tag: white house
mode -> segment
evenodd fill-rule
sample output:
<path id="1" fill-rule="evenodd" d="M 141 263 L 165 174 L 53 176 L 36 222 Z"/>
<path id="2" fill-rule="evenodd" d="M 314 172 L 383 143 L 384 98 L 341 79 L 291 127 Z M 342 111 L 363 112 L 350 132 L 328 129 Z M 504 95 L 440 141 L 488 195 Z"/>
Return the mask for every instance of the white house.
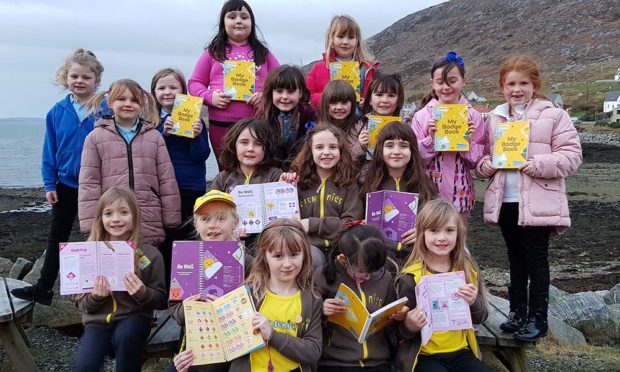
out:
<path id="1" fill-rule="evenodd" d="M 563 108 L 563 101 L 561 95 L 556 93 L 551 93 L 553 94 L 549 94 L 548 98 L 553 102 L 556 107 L 564 109 Z"/>
<path id="2" fill-rule="evenodd" d="M 620 108 L 620 91 L 611 91 L 609 92 L 608 92 L 604 102 L 603 112 L 609 112 L 613 110 L 615 108 Z"/>

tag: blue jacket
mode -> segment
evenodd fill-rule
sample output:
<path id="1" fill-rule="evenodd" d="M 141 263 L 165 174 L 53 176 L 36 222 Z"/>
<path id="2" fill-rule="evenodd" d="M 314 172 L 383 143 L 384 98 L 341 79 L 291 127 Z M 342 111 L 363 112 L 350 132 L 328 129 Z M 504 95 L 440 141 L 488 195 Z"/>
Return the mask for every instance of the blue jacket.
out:
<path id="1" fill-rule="evenodd" d="M 42 166 L 41 170 L 45 192 L 56 191 L 56 184 L 60 182 L 66 185 L 77 189 L 82 150 L 86 136 L 93 130 L 95 116 L 89 115 L 81 123 L 72 104 L 70 94 L 62 100 L 55 104 L 46 116 L 46 131 L 42 155 Z"/>
<path id="2" fill-rule="evenodd" d="M 203 122 L 203 129 L 200 135 L 194 139 L 173 135 L 163 135 L 174 169 L 178 186 L 180 190 L 199 190 L 206 191 L 206 161 L 210 154 L 211 150 L 209 145 L 208 132 L 206 127 Z M 163 125 L 166 119 L 170 115 L 166 115 L 161 120 L 160 125 L 156 128 L 163 133 Z"/>

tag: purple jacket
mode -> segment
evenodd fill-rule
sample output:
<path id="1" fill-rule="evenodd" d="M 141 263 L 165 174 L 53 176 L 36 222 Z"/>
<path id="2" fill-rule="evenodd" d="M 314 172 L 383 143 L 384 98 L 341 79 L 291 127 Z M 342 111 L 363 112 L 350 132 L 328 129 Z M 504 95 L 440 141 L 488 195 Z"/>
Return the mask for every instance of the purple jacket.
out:
<path id="1" fill-rule="evenodd" d="M 555 107 L 549 100 L 532 100 L 522 120 L 530 121 L 530 134 L 528 160 L 533 161 L 535 166 L 535 177 L 531 177 L 522 172 L 518 172 L 519 204 L 518 224 L 522 226 L 542 226 L 571 227 L 564 178 L 575 172 L 582 162 L 582 153 L 579 137 L 566 111 Z M 475 174 L 483 178 L 492 177 L 485 194 L 484 205 L 484 221 L 497 224 L 502 203 L 506 171 L 500 170 L 491 175 L 482 171 L 481 164 L 492 156 L 496 124 L 507 121 L 508 104 L 497 106 L 491 115 L 491 120 L 487 128 L 485 154 L 478 163 Z"/>

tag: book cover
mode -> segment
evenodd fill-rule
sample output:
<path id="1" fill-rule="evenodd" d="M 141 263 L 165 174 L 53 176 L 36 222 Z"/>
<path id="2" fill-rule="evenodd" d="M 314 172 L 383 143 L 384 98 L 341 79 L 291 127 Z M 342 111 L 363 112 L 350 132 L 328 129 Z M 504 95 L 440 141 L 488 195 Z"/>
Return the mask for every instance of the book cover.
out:
<path id="1" fill-rule="evenodd" d="M 381 230 L 387 238 L 393 241 L 400 242 L 402 238 L 402 234 L 415 226 L 419 196 L 419 194 L 384 190 L 375 192 L 367 193 L 366 198 L 366 212 L 365 216 L 367 225 L 375 226 Z"/>
<path id="2" fill-rule="evenodd" d="M 172 250 L 170 292 L 169 299 L 175 301 L 183 300 L 193 295 L 200 294 L 202 299 L 206 299 L 208 294 L 222 296 L 238 287 L 244 281 L 244 247 L 242 242 L 236 241 L 174 241 Z"/>
<path id="3" fill-rule="evenodd" d="M 357 101 L 360 102 L 361 92 L 361 86 L 360 71 L 359 62 L 355 61 L 348 61 L 344 62 L 332 62 L 329 64 L 330 70 L 330 80 L 344 80 L 348 82 L 354 89 L 356 94 Z"/>
<path id="4" fill-rule="evenodd" d="M 388 124 L 394 121 L 400 122 L 401 118 L 397 116 L 388 116 L 372 115 L 368 115 L 368 127 L 367 127 L 369 134 L 369 143 L 367 147 L 367 155 L 366 153 L 367 160 L 371 160 L 375 150 L 377 142 L 377 138 L 381 130 Z"/>
<path id="5" fill-rule="evenodd" d="M 266 224 L 272 220 L 280 218 L 293 218 L 300 219 L 299 199 L 296 186 L 283 182 L 274 182 L 269 183 L 242 185 L 238 185 L 230 192 L 237 206 L 237 212 L 240 218 L 240 223 L 239 227 L 245 229 L 245 233 L 260 233 Z"/>
<path id="6" fill-rule="evenodd" d="M 60 275 L 60 289 L 61 295 L 88 293 L 92 291 L 97 276 L 105 276 L 112 291 L 127 291 L 124 282 L 125 275 L 130 272 L 134 272 L 135 251 L 133 241 L 87 241 L 81 242 L 59 243 Z"/>
<path id="7" fill-rule="evenodd" d="M 264 347 L 265 343 L 260 333 L 254 334 L 253 330 L 252 321 L 255 309 L 248 287 L 244 285 L 211 302 L 191 301 L 183 301 L 185 315 L 186 345 L 188 349 L 193 349 L 195 358 L 192 365 L 200 365 L 218 363 L 229 361 Z"/>
<path id="8" fill-rule="evenodd" d="M 203 100 L 201 97 L 197 97 L 181 94 L 176 94 L 171 116 L 174 123 L 173 128 L 167 133 L 190 138 L 194 138 L 193 123 L 200 119 L 201 110 L 203 105 Z"/>
<path id="9" fill-rule="evenodd" d="M 357 339 L 359 343 L 363 343 L 368 337 L 392 322 L 390 316 L 402 308 L 407 303 L 407 298 L 404 297 L 393 302 L 370 314 L 361 299 L 355 293 L 352 289 L 345 284 L 341 283 L 335 298 L 340 300 L 347 309 L 345 313 L 332 315 L 328 317 L 328 321 L 339 325 L 346 329 Z"/>
<path id="10" fill-rule="evenodd" d="M 427 319 L 427 324 L 421 329 L 422 345 L 426 345 L 435 331 L 445 331 L 469 329 L 473 328 L 469 306 L 461 296 L 457 293 L 460 286 L 465 285 L 465 273 L 462 271 L 428 275 L 424 275 L 417 284 L 415 289 L 417 305 L 423 308 Z"/>
<path id="11" fill-rule="evenodd" d="M 517 169 L 523 166 L 527 160 L 528 155 L 529 137 L 529 122 L 525 121 L 520 121 L 516 122 L 507 122 L 497 124 L 495 134 L 492 162 L 494 167 L 498 169 Z"/>
<path id="12" fill-rule="evenodd" d="M 224 92 L 230 94 L 235 101 L 248 101 L 254 93 L 255 89 L 255 63 L 252 61 L 245 61 L 227 60 L 223 62 L 224 82 Z"/>
<path id="13" fill-rule="evenodd" d="M 470 137 L 468 122 L 468 104 L 437 104 L 434 108 L 434 116 L 436 121 L 437 131 L 435 134 L 434 147 L 435 151 L 469 151 Z"/>

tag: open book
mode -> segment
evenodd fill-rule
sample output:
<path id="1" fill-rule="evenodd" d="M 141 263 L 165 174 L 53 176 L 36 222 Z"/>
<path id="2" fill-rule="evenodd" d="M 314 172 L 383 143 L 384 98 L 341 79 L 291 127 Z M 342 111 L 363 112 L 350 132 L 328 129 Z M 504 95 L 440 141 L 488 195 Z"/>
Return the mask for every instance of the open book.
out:
<path id="1" fill-rule="evenodd" d="M 369 134 L 369 143 L 368 143 L 366 156 L 367 160 L 371 160 L 374 153 L 377 142 L 377 139 L 380 132 L 386 125 L 392 122 L 396 121 L 400 122 L 401 118 L 397 116 L 388 116 L 372 115 L 368 115 L 368 123 L 367 127 Z"/>
<path id="2" fill-rule="evenodd" d="M 260 333 L 254 334 L 253 330 L 252 321 L 255 312 L 255 308 L 247 286 L 243 285 L 212 302 L 190 301 L 183 301 L 185 316 L 186 344 L 188 349 L 192 349 L 195 357 L 192 365 L 200 365 L 218 363 L 229 361 L 241 356 L 252 352 L 266 345 Z"/>
<path id="3" fill-rule="evenodd" d="M 341 62 L 339 61 L 337 62 L 332 62 L 329 64 L 330 70 L 330 80 L 343 80 L 348 82 L 353 88 L 356 94 L 356 98 L 358 102 L 360 101 L 361 93 L 360 65 L 358 61 L 345 61 Z"/>
<path id="4" fill-rule="evenodd" d="M 402 238 L 402 234 L 414 227 L 416 218 L 419 194 L 384 190 L 366 194 L 366 212 L 365 216 L 367 224 L 378 227 L 389 240 L 400 242 Z"/>
<path id="5" fill-rule="evenodd" d="M 389 317 L 406 305 L 407 297 L 404 297 L 384 306 L 371 314 L 362 301 L 351 288 L 341 282 L 335 298 L 341 301 L 343 305 L 347 308 L 345 313 L 332 315 L 328 317 L 328 321 L 339 325 L 345 328 L 356 338 L 359 343 L 363 343 L 368 337 L 377 332 L 393 321 Z"/>
<path id="6" fill-rule="evenodd" d="M 257 233 L 261 232 L 266 224 L 272 220 L 279 218 L 293 218 L 300 219 L 300 213 L 297 189 L 295 186 L 284 182 L 274 182 L 270 183 L 243 185 L 238 185 L 230 192 L 237 206 L 237 212 L 240 218 L 240 228 L 244 229 L 246 233 Z"/>
<path id="7" fill-rule="evenodd" d="M 193 295 L 200 294 L 202 299 L 206 299 L 209 293 L 220 297 L 238 287 L 244 281 L 244 247 L 242 242 L 236 241 L 174 241 L 173 248 L 171 266 L 170 300 L 183 300 Z"/>
<path id="8" fill-rule="evenodd" d="M 447 331 L 469 329 L 473 328 L 469 306 L 465 301 L 457 292 L 460 286 L 465 285 L 465 273 L 462 271 L 428 275 L 424 275 L 416 285 L 416 296 L 417 306 L 423 308 L 425 312 L 427 323 L 421 330 L 422 346 L 426 345 L 435 331 Z"/>
<path id="9" fill-rule="evenodd" d="M 436 122 L 437 132 L 435 133 L 434 146 L 434 151 L 469 151 L 470 139 L 470 135 L 468 121 L 468 104 L 437 104 L 434 108 L 434 115 Z"/>
<path id="10" fill-rule="evenodd" d="M 517 169 L 524 165 L 527 160 L 528 155 L 529 135 L 529 122 L 525 121 L 520 121 L 516 122 L 497 123 L 496 127 L 492 162 L 494 167 L 498 169 Z"/>
<path id="11" fill-rule="evenodd" d="M 124 282 L 125 275 L 130 272 L 134 272 L 134 265 L 135 251 L 133 241 L 86 241 L 82 242 L 59 243 L 60 272 L 60 289 L 61 295 L 88 293 L 92 291 L 97 276 L 105 276 L 110 286 L 111 291 L 127 291 Z"/>
<path id="12" fill-rule="evenodd" d="M 167 133 L 190 138 L 194 138 L 193 123 L 200 119 L 200 115 L 203 103 L 203 97 L 197 97 L 181 94 L 176 94 L 171 116 L 174 123 L 173 128 Z"/>
<path id="13" fill-rule="evenodd" d="M 224 85 L 223 83 L 224 92 L 232 96 L 232 100 L 239 101 L 248 101 L 254 93 L 255 89 L 255 73 L 256 67 L 254 61 L 247 61 L 227 60 L 223 62 Z"/>

